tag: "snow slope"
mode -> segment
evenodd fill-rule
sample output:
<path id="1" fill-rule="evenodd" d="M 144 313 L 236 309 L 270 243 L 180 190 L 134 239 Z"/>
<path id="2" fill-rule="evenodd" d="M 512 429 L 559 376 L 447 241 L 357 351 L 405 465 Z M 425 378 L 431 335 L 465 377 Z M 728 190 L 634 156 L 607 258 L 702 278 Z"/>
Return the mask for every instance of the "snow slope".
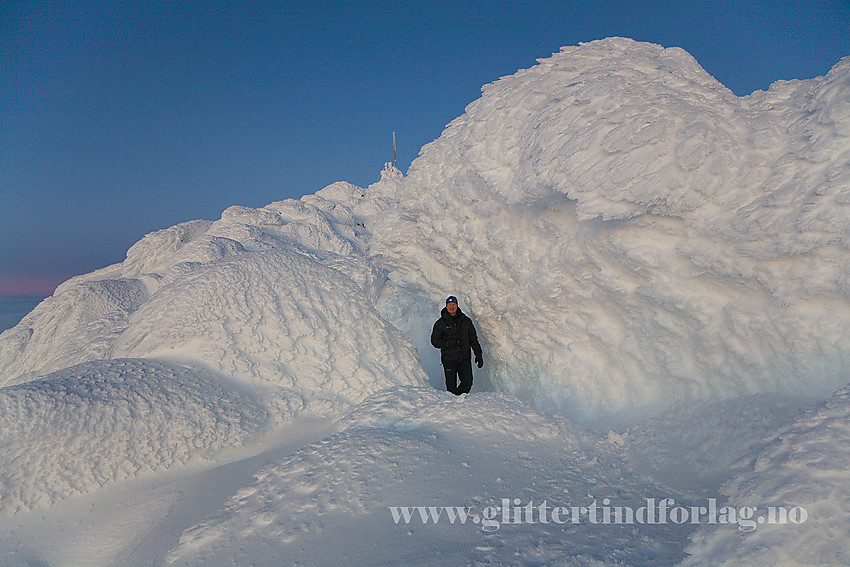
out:
<path id="1" fill-rule="evenodd" d="M 425 380 L 416 353 L 405 338 L 377 314 L 370 301 L 385 276 L 361 254 L 355 223 L 345 203 L 362 195 L 362 190 L 341 182 L 302 200 L 273 203 L 261 209 L 230 207 L 218 222 L 193 221 L 150 234 L 131 248 L 124 262 L 68 281 L 0 339 L 3 373 L 0 383 L 21 383 L 39 375 L 82 362 L 115 357 L 153 358 L 201 364 L 222 373 L 276 388 L 274 406 L 286 415 L 302 410 L 312 400 L 311 411 L 322 413 L 336 404 L 355 404 L 372 392 L 392 384 L 420 384 Z"/>
<path id="2" fill-rule="evenodd" d="M 129 250 L 125 261 L 67 281 L 0 339 L 0 509 L 0 558 L 13 565 L 152 565 L 381 563 L 634 565 L 713 564 L 721 555 L 732 564 L 843 563 L 850 554 L 850 535 L 842 502 L 846 392 L 850 354 L 850 58 L 840 61 L 825 78 L 783 82 L 741 99 L 728 92 L 683 51 L 614 38 L 571 47 L 492 85 L 416 159 L 406 177 L 389 166 L 367 190 L 339 182 L 311 195 L 255 208 L 230 206 L 217 221 L 191 221 L 147 235 Z M 804 506 L 811 518 L 800 525 L 770 525 L 745 534 L 734 525 L 505 525 L 489 533 L 479 524 L 396 524 L 389 506 L 467 506 L 479 512 L 503 498 L 581 506 L 606 498 L 621 506 L 668 497 L 687 505 L 716 497 L 737 506 Z M 425 386 L 441 384 L 438 354 L 427 339 L 445 295 L 455 294 L 478 327 L 487 362 L 470 397 L 457 398 Z M 810 544 L 824 551 L 806 556 Z"/>
<path id="3" fill-rule="evenodd" d="M 302 414 L 336 416 L 372 393 L 393 385 L 427 383 L 415 350 L 407 339 L 379 315 L 369 299 L 382 284 L 383 276 L 362 254 L 354 222 L 344 203 L 363 196 L 360 188 L 339 183 L 301 201 L 289 200 L 258 209 L 230 207 L 218 222 L 192 221 L 148 235 L 130 249 L 124 262 L 65 282 L 15 327 L 0 336 L 3 378 L 11 410 L 5 415 L 3 440 L 10 445 L 9 459 L 0 459 L 0 473 L 5 480 L 1 509 L 13 510 L 52 502 L 69 494 L 96 488 L 145 470 L 158 470 L 224 446 L 245 443 L 258 425 L 223 424 L 203 418 L 203 411 L 227 411 L 230 406 L 250 403 L 224 398 L 204 409 L 201 400 L 221 398 L 218 376 L 253 392 L 255 411 L 265 413 L 271 429 Z M 63 419 L 74 420 L 79 413 L 96 425 L 94 431 L 83 429 L 64 453 L 54 453 L 51 430 L 56 427 L 60 439 L 79 426 L 63 427 Z M 182 437 L 158 430 L 157 411 L 165 411 L 162 422 L 187 431 Z M 222 428 L 223 439 L 201 439 L 205 427 Z M 25 440 L 33 434 L 45 443 L 33 448 Z M 95 464 L 85 462 L 91 452 L 103 453 Z M 114 369 L 108 360 L 131 359 L 139 362 L 124 362 Z M 17 425 L 32 420 L 35 433 Z M 141 417 L 152 420 L 137 427 L 133 422 Z M 192 391 L 206 381 L 209 391 Z M 186 388 L 182 399 L 170 390 Z"/>
<path id="4" fill-rule="evenodd" d="M 820 406 L 809 411 L 771 434 L 738 463 L 733 476 L 722 488 L 732 506 L 758 502 L 764 508 L 791 502 L 806 512 L 795 511 L 794 518 L 807 518 L 805 522 L 767 525 L 743 538 L 712 526 L 703 527 L 688 550 L 692 556 L 686 565 L 798 565 L 803 564 L 850 565 L 850 497 L 847 490 L 850 477 L 850 388 L 844 388 Z"/>

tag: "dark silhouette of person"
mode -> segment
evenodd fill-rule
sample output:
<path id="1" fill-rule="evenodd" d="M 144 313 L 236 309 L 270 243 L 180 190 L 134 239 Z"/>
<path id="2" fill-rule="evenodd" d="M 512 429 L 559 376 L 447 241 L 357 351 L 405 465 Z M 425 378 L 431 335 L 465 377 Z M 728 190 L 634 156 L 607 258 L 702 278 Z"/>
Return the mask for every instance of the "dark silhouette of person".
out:
<path id="1" fill-rule="evenodd" d="M 441 350 L 441 360 L 444 370 L 447 390 L 456 395 L 470 392 L 473 381 L 473 376 L 470 353 L 474 353 L 476 363 L 479 369 L 483 366 L 482 350 L 478 340 L 475 328 L 470 318 L 460 310 L 456 296 L 449 296 L 446 301 L 446 305 L 441 312 L 441 316 L 434 324 L 431 336 L 431 345 Z"/>

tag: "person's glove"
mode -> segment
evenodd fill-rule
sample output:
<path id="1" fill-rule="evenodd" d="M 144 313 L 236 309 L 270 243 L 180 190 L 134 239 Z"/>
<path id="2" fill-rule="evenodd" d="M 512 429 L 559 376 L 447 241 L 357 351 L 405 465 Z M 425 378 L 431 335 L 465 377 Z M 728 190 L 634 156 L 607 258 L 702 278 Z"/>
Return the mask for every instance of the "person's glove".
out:
<path id="1" fill-rule="evenodd" d="M 482 368 L 483 366 L 483 359 L 481 355 L 476 355 L 475 357 L 475 361 L 477 365 L 478 368 Z"/>

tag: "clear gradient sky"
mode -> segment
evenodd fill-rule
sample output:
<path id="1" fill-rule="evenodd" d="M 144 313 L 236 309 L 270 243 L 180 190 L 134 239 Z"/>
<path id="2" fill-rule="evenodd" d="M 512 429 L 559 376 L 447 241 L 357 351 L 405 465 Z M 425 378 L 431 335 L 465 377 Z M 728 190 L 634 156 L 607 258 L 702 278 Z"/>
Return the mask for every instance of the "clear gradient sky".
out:
<path id="1" fill-rule="evenodd" d="M 687 49 L 707 71 L 740 96 L 768 87 L 775 80 L 821 76 L 850 51 L 850 1 L 810 0 L 553 1 L 463 2 L 303 2 L 71 1 L 37 2 L 2 0 L 0 4 L 0 295 L 48 294 L 65 278 L 123 260 L 127 248 L 146 233 L 196 218 L 216 219 L 229 204 L 256 206 L 313 192 L 339 179 L 365 186 L 377 180 L 383 164 L 392 159 L 392 131 L 397 131 L 400 168 L 405 171 L 419 150 L 480 95 L 480 86 L 533 64 L 564 46 L 616 35 Z"/>

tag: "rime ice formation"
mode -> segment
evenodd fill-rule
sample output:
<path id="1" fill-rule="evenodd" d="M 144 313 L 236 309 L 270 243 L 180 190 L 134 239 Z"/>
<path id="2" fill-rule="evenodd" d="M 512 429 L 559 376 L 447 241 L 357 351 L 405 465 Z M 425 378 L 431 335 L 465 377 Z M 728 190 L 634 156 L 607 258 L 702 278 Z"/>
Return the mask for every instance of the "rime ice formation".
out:
<path id="1" fill-rule="evenodd" d="M 495 388 L 575 416 L 593 418 L 617 412 L 656 412 L 677 400 L 731 397 L 759 392 L 828 394 L 848 381 L 850 338 L 850 59 L 841 60 L 825 78 L 775 83 L 770 90 L 739 99 L 711 77 L 686 52 L 617 38 L 568 48 L 533 67 L 485 86 L 482 95 L 434 142 L 424 147 L 405 179 L 369 189 L 390 203 L 373 223 L 370 251 L 402 286 L 432 300 L 452 291 L 464 300 L 481 326 L 493 364 L 488 367 Z M 410 333 L 424 322 L 397 322 Z"/>
<path id="2" fill-rule="evenodd" d="M 415 352 L 404 337 L 376 313 L 371 300 L 383 283 L 384 275 L 361 253 L 362 243 L 348 205 L 363 190 L 341 182 L 301 200 L 287 200 L 258 209 L 234 206 L 223 212 L 221 221 L 191 221 L 148 235 L 131 248 L 124 262 L 67 281 L 16 326 L 2 335 L 3 381 L 12 384 L 80 362 L 116 357 L 144 357 L 203 364 L 229 375 L 274 387 L 294 410 L 302 409 L 309 396 L 320 406 L 339 402 L 357 403 L 370 392 L 392 383 L 421 383 L 424 377 Z"/>
<path id="3" fill-rule="evenodd" d="M 712 78 L 686 52 L 618 38 L 565 49 L 534 67 L 490 84 L 438 140 L 426 146 L 406 177 L 388 174 L 366 191 L 342 182 L 299 201 L 288 200 L 257 209 L 230 207 L 217 222 L 193 221 L 149 235 L 133 247 L 124 263 L 73 279 L 0 341 L 7 383 L 83 361 L 119 355 L 200 360 L 224 372 L 299 390 L 299 386 L 356 389 L 380 376 L 401 374 L 420 381 L 419 361 L 393 325 L 408 335 L 433 374 L 434 354 L 424 338 L 440 297 L 456 292 L 479 323 L 491 361 L 486 372 L 492 387 L 581 419 L 658 413 L 673 401 L 771 392 L 828 394 L 846 381 L 850 343 L 850 188 L 850 60 L 843 60 L 824 78 L 776 83 L 770 90 L 739 99 Z"/>
<path id="4" fill-rule="evenodd" d="M 680 49 L 613 38 L 571 47 L 490 85 L 413 163 L 406 177 L 390 166 L 365 190 L 341 181 L 305 197 L 256 208 L 230 206 L 217 221 L 191 221 L 147 235 L 129 250 L 125 261 L 67 281 L 0 339 L 0 510 L 0 557 L 10 564 L 91 565 L 258 563 L 274 562 L 459 564 L 708 565 L 805 562 L 846 563 L 850 554 L 846 499 L 847 389 L 850 357 L 850 58 L 843 59 L 823 78 L 775 83 L 768 91 L 737 98 Z M 637 505 L 646 498 L 672 497 L 684 504 L 715 496 L 735 506 L 806 506 L 813 521 L 740 532 L 735 525 L 519 526 L 484 534 L 478 525 L 395 525 L 389 506 L 485 506 L 506 498 L 583 505 L 596 498 Z M 427 343 L 431 325 L 446 295 L 456 295 L 479 329 L 486 359 L 471 396 L 458 398 L 426 386 L 440 383 L 438 353 Z"/>

